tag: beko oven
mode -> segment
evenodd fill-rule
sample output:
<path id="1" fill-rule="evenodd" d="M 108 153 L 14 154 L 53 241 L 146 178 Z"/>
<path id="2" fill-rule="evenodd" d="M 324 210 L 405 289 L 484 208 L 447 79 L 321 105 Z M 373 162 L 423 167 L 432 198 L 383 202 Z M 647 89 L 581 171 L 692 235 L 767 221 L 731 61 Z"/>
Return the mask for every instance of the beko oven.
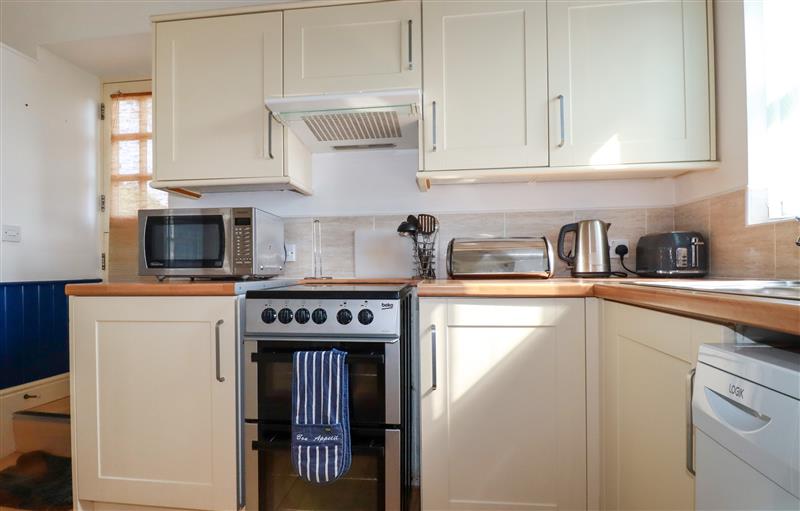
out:
<path id="1" fill-rule="evenodd" d="M 246 505 L 248 509 L 263 511 L 294 510 L 378 510 L 397 511 L 414 509 L 419 481 L 414 399 L 413 334 L 416 330 L 416 294 L 412 287 L 292 286 L 286 288 L 248 292 L 246 303 L 246 331 L 243 353 L 245 380 L 244 403 L 244 444 Z M 293 470 L 290 457 L 292 354 L 297 351 L 324 351 L 333 348 L 346 351 L 349 368 L 349 399 L 352 466 L 341 479 L 326 485 L 314 485 L 299 478 Z"/>

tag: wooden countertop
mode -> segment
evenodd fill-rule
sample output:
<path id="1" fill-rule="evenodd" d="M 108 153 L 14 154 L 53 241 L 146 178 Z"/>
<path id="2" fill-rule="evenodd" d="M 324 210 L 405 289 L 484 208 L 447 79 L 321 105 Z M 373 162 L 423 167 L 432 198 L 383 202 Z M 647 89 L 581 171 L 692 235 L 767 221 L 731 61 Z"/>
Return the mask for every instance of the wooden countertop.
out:
<path id="1" fill-rule="evenodd" d="M 576 297 L 596 297 L 633 305 L 719 322 L 743 324 L 800 335 L 800 302 L 768 298 L 751 297 L 707 292 L 638 286 L 623 284 L 620 279 L 590 279 L 555 278 L 546 280 L 452 280 L 366 279 L 306 279 L 297 281 L 285 280 L 286 284 L 321 284 L 340 285 L 363 284 L 383 285 L 407 283 L 418 286 L 419 297 L 490 297 L 497 298 Z M 66 286 L 66 294 L 72 296 L 231 296 L 241 294 L 251 289 L 261 289 L 277 281 L 230 282 L 222 281 L 152 281 L 85 284 L 71 284 Z"/>

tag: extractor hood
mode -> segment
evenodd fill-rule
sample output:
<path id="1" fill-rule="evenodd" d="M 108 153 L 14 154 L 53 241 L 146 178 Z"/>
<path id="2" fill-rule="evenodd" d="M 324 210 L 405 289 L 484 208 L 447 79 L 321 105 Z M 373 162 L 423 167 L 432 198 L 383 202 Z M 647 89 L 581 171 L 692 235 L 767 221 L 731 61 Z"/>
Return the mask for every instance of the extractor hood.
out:
<path id="1" fill-rule="evenodd" d="M 270 97 L 265 100 L 266 107 L 279 122 L 294 132 L 310 152 L 317 153 L 351 150 L 412 149 L 418 147 L 418 123 L 420 110 L 421 92 L 417 89 L 401 89 L 392 91 L 359 92 L 343 94 L 308 95 L 288 97 Z"/>

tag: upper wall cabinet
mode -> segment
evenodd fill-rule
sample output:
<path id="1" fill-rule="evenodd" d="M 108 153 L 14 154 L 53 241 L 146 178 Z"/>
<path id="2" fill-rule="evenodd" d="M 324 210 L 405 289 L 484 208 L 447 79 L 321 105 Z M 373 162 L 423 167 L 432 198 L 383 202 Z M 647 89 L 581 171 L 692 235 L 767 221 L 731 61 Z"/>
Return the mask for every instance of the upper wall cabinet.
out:
<path id="1" fill-rule="evenodd" d="M 310 190 L 310 179 L 303 147 L 270 116 L 264 105 L 265 95 L 281 96 L 283 91 L 282 67 L 283 59 L 282 12 L 263 13 L 162 22 L 156 24 L 155 81 L 155 187 L 249 186 L 286 187 L 306 191 Z"/>
<path id="2" fill-rule="evenodd" d="M 547 131 L 547 46 L 546 3 L 538 1 L 427 1 L 423 3 L 424 33 L 424 152 L 421 163 L 424 170 L 475 169 L 546 166 L 548 162 Z"/>
<path id="3" fill-rule="evenodd" d="M 598 1 L 560 0 L 548 2 L 549 96 L 550 116 L 550 163 L 554 166 L 696 161 L 712 159 L 711 147 L 707 13 L 706 2 L 692 0 L 618 0 Z"/>
<path id="4" fill-rule="evenodd" d="M 387 2 L 291 10 L 285 12 L 285 95 L 314 94 L 400 88 L 421 88 L 420 0 L 396 0 Z"/>

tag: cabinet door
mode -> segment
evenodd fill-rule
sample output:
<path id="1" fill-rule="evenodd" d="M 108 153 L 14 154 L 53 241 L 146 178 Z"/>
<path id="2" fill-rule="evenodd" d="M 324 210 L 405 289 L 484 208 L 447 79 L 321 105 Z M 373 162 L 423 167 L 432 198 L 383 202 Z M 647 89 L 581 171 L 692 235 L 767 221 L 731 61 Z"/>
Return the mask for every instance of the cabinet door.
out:
<path id="1" fill-rule="evenodd" d="M 421 436 L 422 506 L 423 510 L 468 509 L 586 509 L 586 445 L 584 305 L 582 299 L 532 300 L 517 299 L 487 300 L 422 300 L 421 305 Z"/>
<path id="2" fill-rule="evenodd" d="M 71 335 L 73 430 L 77 499 L 112 503 L 206 510 L 231 510 L 237 508 L 236 331 L 236 299 L 232 297 L 120 297 L 82 298 L 71 299 Z M 219 319 L 219 360 L 216 356 L 216 326 Z M 224 382 L 217 380 L 217 363 Z"/>
<path id="3" fill-rule="evenodd" d="M 708 51 L 705 2 L 694 0 L 560 0 L 548 2 L 549 100 L 550 108 L 550 161 L 553 166 L 574 165 L 710 160 L 710 128 Z"/>
<path id="4" fill-rule="evenodd" d="M 265 96 L 282 96 L 282 13 L 275 12 L 156 23 L 155 108 L 155 176 L 158 181 L 228 178 L 283 177 L 283 132 L 279 123 L 270 119 L 264 104 Z"/>
<path id="5" fill-rule="evenodd" d="M 603 410 L 603 508 L 610 510 L 674 509 L 694 510 L 694 478 L 687 468 L 687 411 L 690 399 L 688 373 L 696 363 L 697 349 L 702 342 L 725 342 L 733 339 L 733 331 L 723 326 L 605 301 L 603 314 L 604 330 L 602 346 Z"/>
<path id="6" fill-rule="evenodd" d="M 399 0 L 388 2 L 291 10 L 285 12 L 285 95 L 311 94 L 404 88 L 420 88 L 421 78 L 420 63 L 420 2 L 416 0 Z"/>
<path id="7" fill-rule="evenodd" d="M 547 129 L 547 56 L 546 7 L 543 1 L 432 1 L 423 3 L 424 71 L 424 170 L 440 170 L 548 166 Z"/>

